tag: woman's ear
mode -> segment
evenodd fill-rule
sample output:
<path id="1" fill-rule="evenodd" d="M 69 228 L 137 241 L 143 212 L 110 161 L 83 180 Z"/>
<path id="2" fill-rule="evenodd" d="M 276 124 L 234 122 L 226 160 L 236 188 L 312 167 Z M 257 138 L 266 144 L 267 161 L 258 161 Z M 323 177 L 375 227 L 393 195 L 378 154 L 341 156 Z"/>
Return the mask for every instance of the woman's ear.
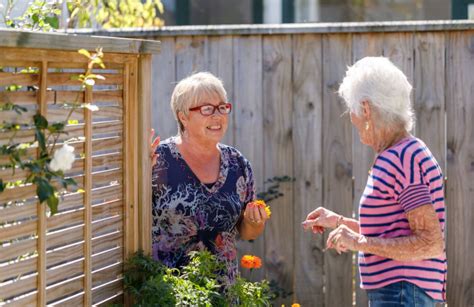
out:
<path id="1" fill-rule="evenodd" d="M 371 117 L 371 107 L 368 101 L 363 101 L 362 104 L 362 114 L 364 118 L 366 121 L 370 119 Z"/>
<path id="2" fill-rule="evenodd" d="M 185 126 L 187 125 L 185 124 L 188 120 L 187 116 L 182 112 L 180 111 L 179 110 L 178 115 L 179 121 Z"/>

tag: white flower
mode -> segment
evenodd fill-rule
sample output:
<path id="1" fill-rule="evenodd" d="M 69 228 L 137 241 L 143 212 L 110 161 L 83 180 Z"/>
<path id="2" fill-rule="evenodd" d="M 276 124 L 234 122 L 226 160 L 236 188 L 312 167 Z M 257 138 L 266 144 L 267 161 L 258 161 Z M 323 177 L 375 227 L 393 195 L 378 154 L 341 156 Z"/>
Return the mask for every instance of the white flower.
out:
<path id="1" fill-rule="evenodd" d="M 96 111 L 100 110 L 99 109 L 97 105 L 93 105 L 89 103 L 84 103 L 86 104 L 82 104 L 83 107 L 88 109 L 93 112 Z"/>
<path id="2" fill-rule="evenodd" d="M 95 80 L 93 79 L 86 79 L 85 82 L 86 85 L 90 86 L 94 86 L 95 84 Z"/>
<path id="3" fill-rule="evenodd" d="M 54 156 L 52 160 L 49 165 L 49 166 L 52 171 L 56 171 L 60 170 L 65 171 L 70 170 L 75 159 L 74 153 L 74 147 L 73 147 L 69 145 L 65 144 L 59 150 L 54 151 Z"/>

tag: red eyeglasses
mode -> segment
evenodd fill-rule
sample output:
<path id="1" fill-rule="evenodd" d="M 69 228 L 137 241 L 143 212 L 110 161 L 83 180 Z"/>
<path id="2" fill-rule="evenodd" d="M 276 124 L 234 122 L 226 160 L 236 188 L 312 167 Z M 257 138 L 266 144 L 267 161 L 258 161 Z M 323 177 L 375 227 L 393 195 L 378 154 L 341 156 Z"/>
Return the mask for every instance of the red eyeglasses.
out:
<path id="1" fill-rule="evenodd" d="M 219 113 L 224 115 L 230 113 L 232 109 L 232 104 L 230 103 L 223 103 L 216 106 L 209 104 L 207 104 L 195 107 L 189 109 L 189 111 L 200 111 L 200 113 L 204 116 L 209 116 L 214 114 L 216 110 L 217 109 Z"/>

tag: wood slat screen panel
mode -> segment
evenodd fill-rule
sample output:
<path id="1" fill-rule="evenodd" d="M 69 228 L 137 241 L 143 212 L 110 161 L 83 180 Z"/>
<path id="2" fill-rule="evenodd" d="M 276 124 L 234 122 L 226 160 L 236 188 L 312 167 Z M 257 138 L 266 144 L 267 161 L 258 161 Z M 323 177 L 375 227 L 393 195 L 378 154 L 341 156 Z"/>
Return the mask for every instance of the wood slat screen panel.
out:
<path id="1" fill-rule="evenodd" d="M 125 138 L 124 133 L 126 118 L 136 116 L 124 113 L 125 103 L 136 104 L 136 84 L 125 84 L 124 65 L 136 65 L 138 57 L 131 55 L 105 54 L 103 61 L 111 67 L 94 70 L 94 74 L 104 74 L 105 80 L 99 80 L 93 88 L 83 91 L 78 81 L 74 81 L 71 77 L 85 72 L 86 59 L 76 52 L 28 50 L 28 61 L 14 61 L 27 53 L 22 49 L 0 48 L 3 66 L 0 75 L 0 103 L 12 102 L 27 108 L 27 113 L 19 115 L 10 111 L 0 111 L 0 124 L 12 122 L 21 124 L 15 133 L 0 129 L 0 145 L 8 144 L 13 140 L 17 142 L 33 142 L 35 138 L 32 116 L 40 110 L 50 123 L 64 121 L 70 112 L 71 103 L 90 103 L 98 106 L 99 110 L 94 112 L 84 109 L 73 110 L 65 129 L 68 134 L 60 136 L 54 149 L 49 146 L 50 150 L 58 149 L 65 141 L 75 148 L 76 161 L 66 175 L 76 180 L 81 191 L 72 190 L 62 194 L 57 214 L 50 217 L 45 204 L 38 205 L 34 186 L 17 183 L 28 175 L 27 171 L 18 170 L 13 174 L 12 169 L 0 169 L 0 178 L 6 182 L 18 182 L 0 195 L 0 301 L 16 304 L 30 304 L 35 302 L 40 306 L 53 303 L 64 304 L 78 303 L 87 305 L 123 297 L 121 278 L 125 252 L 124 237 L 124 214 L 127 203 L 123 189 L 127 182 L 124 169 L 135 162 L 124 159 Z M 29 147 L 24 158 L 35 157 L 37 149 Z M 5 163 L 9 157 L 0 157 L 0 162 Z M 17 91 L 10 91 L 7 87 L 16 87 Z M 22 73 L 26 68 L 32 73 Z"/>

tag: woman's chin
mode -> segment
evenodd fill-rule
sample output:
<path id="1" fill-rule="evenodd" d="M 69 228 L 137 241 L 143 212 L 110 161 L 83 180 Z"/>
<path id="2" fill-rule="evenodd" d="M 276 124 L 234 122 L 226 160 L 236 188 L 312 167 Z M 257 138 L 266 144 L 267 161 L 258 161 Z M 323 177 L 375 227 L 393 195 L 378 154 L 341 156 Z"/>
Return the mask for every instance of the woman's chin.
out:
<path id="1" fill-rule="evenodd" d="M 210 139 L 214 140 L 212 141 L 220 142 L 223 138 L 225 134 L 225 131 L 221 129 L 217 130 L 209 130 L 209 128 L 206 132 L 206 136 Z"/>

